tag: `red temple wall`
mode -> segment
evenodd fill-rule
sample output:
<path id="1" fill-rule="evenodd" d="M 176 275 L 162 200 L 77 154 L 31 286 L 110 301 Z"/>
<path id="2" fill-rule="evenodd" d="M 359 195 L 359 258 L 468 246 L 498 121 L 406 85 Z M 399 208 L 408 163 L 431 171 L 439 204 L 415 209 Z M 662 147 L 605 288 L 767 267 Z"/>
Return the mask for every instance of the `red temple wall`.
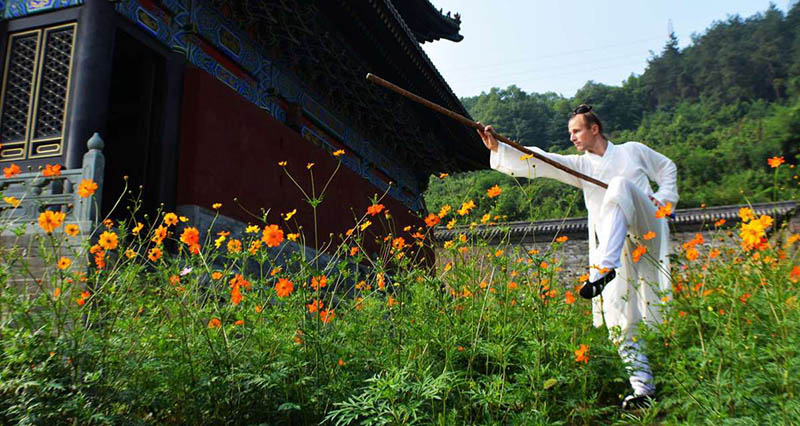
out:
<path id="1" fill-rule="evenodd" d="M 297 208 L 296 220 L 302 225 L 309 244 L 313 244 L 313 212 L 301 193 L 276 163 L 287 160 L 287 169 L 303 188 L 310 193 L 310 179 L 306 164 L 313 161 L 315 188 L 319 192 L 339 162 L 329 153 L 302 138 L 300 134 L 245 99 L 204 71 L 194 68 L 186 68 L 182 109 L 177 205 L 196 205 L 206 208 L 217 202 L 222 203 L 221 214 L 246 222 L 256 221 L 233 202 L 234 197 L 251 212 L 258 214 L 261 208 L 270 209 L 268 222 L 279 224 L 285 229 L 280 214 Z M 383 192 L 343 165 L 330 184 L 318 211 L 318 219 L 320 242 L 327 240 L 329 234 L 342 234 L 355 223 L 355 215 L 360 217 L 370 204 L 370 197 Z M 404 205 L 387 195 L 382 202 L 391 212 L 399 234 L 404 225 L 425 226 L 423 222 Z M 376 216 L 370 229 L 377 233 L 384 233 Z M 371 244 L 367 248 L 375 250 Z"/>

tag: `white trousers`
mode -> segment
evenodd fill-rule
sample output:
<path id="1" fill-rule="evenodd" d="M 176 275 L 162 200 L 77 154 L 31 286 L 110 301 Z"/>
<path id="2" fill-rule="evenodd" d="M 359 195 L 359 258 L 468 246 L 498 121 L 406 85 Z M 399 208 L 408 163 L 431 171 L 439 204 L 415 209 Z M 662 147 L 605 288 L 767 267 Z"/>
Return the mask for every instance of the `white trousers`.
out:
<path id="1" fill-rule="evenodd" d="M 621 256 L 626 236 L 628 232 L 629 224 L 621 207 L 617 204 L 605 206 L 605 214 L 600 223 L 601 231 L 605 238 L 600 241 L 600 252 L 602 253 L 601 268 L 615 269 L 621 267 Z M 635 333 L 629 332 L 620 343 L 618 351 L 620 356 L 625 364 L 630 383 L 636 396 L 651 395 L 656 391 L 648 359 L 643 351 L 643 345 L 635 339 Z M 602 275 L 598 269 L 593 269 L 590 273 L 590 278 L 593 282 Z"/>
<path id="2" fill-rule="evenodd" d="M 647 357 L 643 352 L 643 344 L 630 338 L 625 338 L 620 345 L 618 351 L 625 365 L 629 375 L 629 380 L 636 396 L 651 395 L 655 394 L 655 387 L 652 374 Z"/>

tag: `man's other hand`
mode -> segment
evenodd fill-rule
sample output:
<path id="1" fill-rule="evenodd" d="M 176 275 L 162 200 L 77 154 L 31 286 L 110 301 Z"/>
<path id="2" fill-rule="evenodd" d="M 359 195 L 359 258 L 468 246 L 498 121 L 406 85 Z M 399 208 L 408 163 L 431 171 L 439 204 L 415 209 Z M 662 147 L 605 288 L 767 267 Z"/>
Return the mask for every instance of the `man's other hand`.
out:
<path id="1" fill-rule="evenodd" d="M 495 137 L 492 132 L 492 127 L 489 125 L 485 126 L 483 131 L 476 129 L 477 134 L 478 133 L 487 149 L 497 153 L 499 143 Z M 477 123 L 482 125 L 480 122 Z"/>

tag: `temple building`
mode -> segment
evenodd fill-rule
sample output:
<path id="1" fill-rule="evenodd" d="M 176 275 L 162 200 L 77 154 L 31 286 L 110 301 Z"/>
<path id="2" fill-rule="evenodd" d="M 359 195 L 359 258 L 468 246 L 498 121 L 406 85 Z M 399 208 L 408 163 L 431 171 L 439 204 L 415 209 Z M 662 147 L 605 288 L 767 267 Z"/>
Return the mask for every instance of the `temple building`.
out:
<path id="1" fill-rule="evenodd" d="M 4 69 L 0 99 L 0 165 L 18 164 L 22 169 L 60 163 L 65 169 L 79 168 L 89 139 L 97 131 L 104 141 L 105 169 L 102 184 L 102 213 L 108 212 L 124 190 L 126 175 L 128 188 L 142 187 L 143 210 L 155 211 L 162 202 L 166 209 L 210 215 L 212 203 L 222 203 L 221 215 L 244 223 L 256 221 L 248 212 L 270 211 L 269 221 L 278 223 L 280 214 L 295 209 L 301 225 L 312 222 L 312 209 L 278 162 L 286 161 L 286 170 L 308 191 L 312 172 L 317 194 L 341 161 L 342 165 L 325 192 L 318 219 L 320 236 L 344 232 L 378 194 L 398 225 L 419 225 L 425 208 L 422 195 L 431 174 L 486 168 L 487 154 L 475 132 L 364 80 L 368 71 L 466 116 L 465 109 L 419 45 L 442 39 L 459 42 L 460 17 L 436 9 L 428 0 L 6 0 L 1 2 Z M 346 154 L 336 159 L 331 153 L 341 148 Z"/>

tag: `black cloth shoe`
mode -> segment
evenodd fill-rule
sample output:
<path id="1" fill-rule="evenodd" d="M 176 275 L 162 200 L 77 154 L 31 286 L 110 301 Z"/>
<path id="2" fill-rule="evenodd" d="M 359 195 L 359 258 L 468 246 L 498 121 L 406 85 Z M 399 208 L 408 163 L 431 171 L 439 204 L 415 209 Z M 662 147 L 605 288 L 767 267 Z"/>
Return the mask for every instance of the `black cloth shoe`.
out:
<path id="1" fill-rule="evenodd" d="M 616 276 L 616 272 L 612 269 L 605 275 L 601 277 L 595 281 L 591 281 L 586 284 L 579 290 L 579 294 L 586 299 L 590 299 L 600 295 L 606 285 L 612 281 Z"/>
<path id="2" fill-rule="evenodd" d="M 632 394 L 626 396 L 622 402 L 621 407 L 624 410 L 633 410 L 651 407 L 655 400 L 654 395 L 638 395 Z"/>

